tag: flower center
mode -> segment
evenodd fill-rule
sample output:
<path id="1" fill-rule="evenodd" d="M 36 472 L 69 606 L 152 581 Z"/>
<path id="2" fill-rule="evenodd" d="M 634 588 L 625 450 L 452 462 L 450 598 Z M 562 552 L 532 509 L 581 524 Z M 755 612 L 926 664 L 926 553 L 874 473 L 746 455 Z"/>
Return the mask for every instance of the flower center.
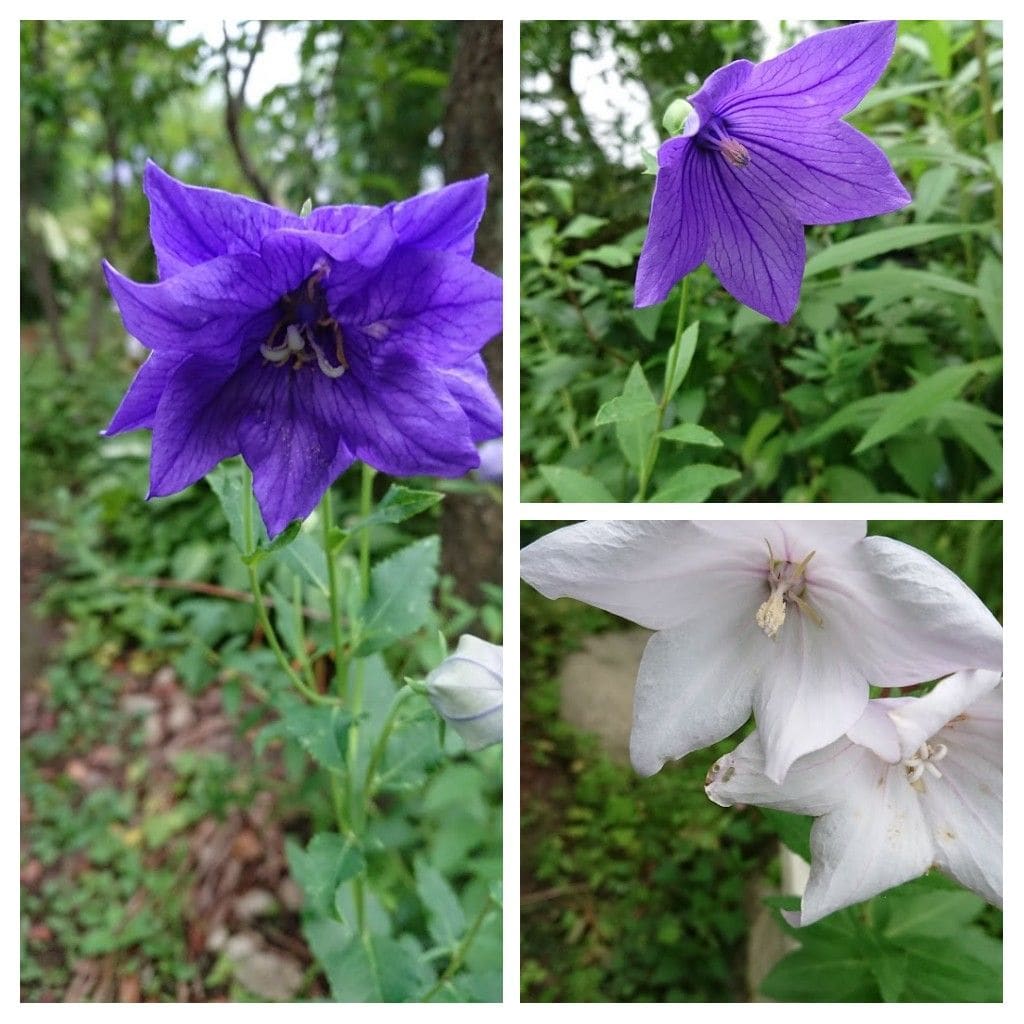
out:
<path id="1" fill-rule="evenodd" d="M 936 766 L 935 762 L 941 761 L 946 755 L 948 751 L 946 745 L 929 741 L 922 744 L 915 754 L 902 762 L 905 769 L 908 783 L 918 790 L 923 790 L 922 777 L 926 771 L 937 779 L 942 779 L 942 773 Z"/>
<path id="2" fill-rule="evenodd" d="M 810 552 L 798 564 L 775 558 L 770 545 L 766 540 L 769 556 L 768 582 L 770 589 L 769 598 L 758 608 L 755 618 L 756 624 L 770 639 L 775 639 L 785 621 L 787 604 L 795 606 L 797 610 L 805 614 L 819 627 L 823 625 L 823 620 L 806 598 L 807 585 L 806 569 L 815 552 Z"/>
<path id="3" fill-rule="evenodd" d="M 291 364 L 296 371 L 308 363 L 314 363 L 323 374 L 333 379 L 341 378 L 348 366 L 341 327 L 329 313 L 322 281 L 330 271 L 326 264 L 319 264 L 309 278 L 295 291 L 284 296 L 280 302 L 282 313 L 267 339 L 259 348 L 266 361 L 281 367 Z"/>
<path id="4" fill-rule="evenodd" d="M 748 166 L 750 162 L 750 154 L 746 147 L 739 141 L 728 134 L 728 127 L 724 121 L 715 117 L 700 134 L 700 140 L 706 148 L 716 150 L 731 164 L 736 167 L 741 168 Z"/>

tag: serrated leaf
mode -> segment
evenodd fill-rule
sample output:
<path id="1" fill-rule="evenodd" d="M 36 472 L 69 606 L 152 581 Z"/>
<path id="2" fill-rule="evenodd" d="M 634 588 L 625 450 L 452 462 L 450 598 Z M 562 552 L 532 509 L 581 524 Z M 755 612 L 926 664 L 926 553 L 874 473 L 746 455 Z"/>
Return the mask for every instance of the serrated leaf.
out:
<path id="1" fill-rule="evenodd" d="M 262 748 L 269 739 L 285 736 L 292 738 L 321 766 L 333 771 L 343 771 L 346 767 L 347 733 L 353 718 L 338 706 L 313 706 L 289 699 L 280 710 L 280 720 L 261 730 L 259 741 Z"/>
<path id="2" fill-rule="evenodd" d="M 329 592 L 326 557 L 320 545 L 307 533 L 299 533 L 293 542 L 283 549 L 281 559 L 291 569 L 317 588 L 326 596 Z"/>
<path id="3" fill-rule="evenodd" d="M 417 541 L 375 565 L 371 572 L 370 595 L 363 612 L 356 654 L 362 656 L 385 649 L 395 641 L 416 631 L 425 623 L 430 614 L 432 592 L 437 583 L 437 568 L 439 557 L 439 537 L 431 536 Z"/>
<path id="4" fill-rule="evenodd" d="M 655 502 L 704 502 L 716 488 L 731 483 L 740 478 L 741 474 L 736 470 L 708 464 L 697 463 L 683 468 L 672 475 L 669 479 L 650 499 Z"/>
<path id="5" fill-rule="evenodd" d="M 698 339 L 700 324 L 698 320 L 688 326 L 669 351 L 667 358 L 665 370 L 664 391 L 667 396 L 665 400 L 666 404 L 672 399 L 683 382 L 691 366 Z M 673 371 L 671 380 L 667 377 L 671 366 Z M 673 352 L 675 352 L 675 362 L 673 367 Z"/>
<path id="6" fill-rule="evenodd" d="M 402 485 L 392 484 L 383 498 L 379 501 L 371 514 L 353 524 L 348 531 L 350 535 L 361 529 L 382 524 L 399 524 L 437 505 L 444 497 L 443 493 L 435 491 L 411 489 Z"/>
<path id="7" fill-rule="evenodd" d="M 451 948 L 455 944 L 466 929 L 466 919 L 461 905 L 453 889 L 443 875 L 423 859 L 418 859 L 415 866 L 416 891 L 428 915 L 428 926 L 432 937 L 439 946 Z"/>
<path id="8" fill-rule="evenodd" d="M 306 935 L 313 952 L 328 978 L 332 996 L 336 1001 L 350 1003 L 409 1002 L 422 991 L 429 980 L 425 967 L 412 950 L 400 942 L 386 936 L 374 935 L 361 937 L 335 922 L 326 921 L 307 924 Z"/>
<path id="9" fill-rule="evenodd" d="M 314 914 L 327 917 L 334 913 L 336 891 L 340 884 L 355 877 L 365 869 L 365 860 L 355 844 L 336 833 L 315 833 L 305 849 L 289 837 L 286 841 L 286 853 L 292 877 L 301 888 L 305 897 L 304 909 Z"/>
<path id="10" fill-rule="evenodd" d="M 681 443 L 696 444 L 712 447 L 720 447 L 724 444 L 719 437 L 705 428 L 693 423 L 682 423 L 661 432 L 659 436 L 663 439 Z"/>
<path id="11" fill-rule="evenodd" d="M 568 467 L 554 466 L 540 466 L 539 471 L 559 501 L 567 502 L 588 501 L 609 502 L 615 500 L 614 496 L 600 481 Z"/>
<path id="12" fill-rule="evenodd" d="M 206 479 L 217 497 L 228 523 L 231 539 L 243 556 L 250 555 L 253 549 L 248 545 L 244 527 L 243 504 L 245 498 L 240 461 L 232 460 L 220 464 L 207 474 Z M 254 532 L 263 531 L 262 523 L 254 509 Z"/>

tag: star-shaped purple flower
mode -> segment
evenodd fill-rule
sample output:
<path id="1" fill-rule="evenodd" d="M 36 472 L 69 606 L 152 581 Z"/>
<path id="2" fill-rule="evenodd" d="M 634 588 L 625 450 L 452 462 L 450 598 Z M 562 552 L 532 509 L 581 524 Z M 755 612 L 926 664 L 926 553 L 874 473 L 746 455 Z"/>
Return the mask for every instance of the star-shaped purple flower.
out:
<path id="1" fill-rule="evenodd" d="M 107 279 L 127 330 L 151 350 L 105 433 L 150 427 L 153 433 L 150 497 L 170 494 L 193 484 L 222 460 L 240 453 L 253 472 L 255 494 L 271 537 L 292 521 L 307 516 L 333 480 L 357 458 L 390 475 L 459 476 L 479 465 L 476 443 L 501 435 L 501 412 L 478 351 L 501 330 L 501 281 L 471 262 L 476 228 L 484 210 L 487 180 L 484 176 L 385 207 L 337 206 L 314 209 L 307 218 L 222 191 L 186 186 L 150 163 L 144 176 L 160 283 L 134 283 L 105 263 Z"/>
<path id="2" fill-rule="evenodd" d="M 728 291 L 741 302 L 776 321 L 787 322 L 796 310 L 805 262 L 804 225 L 837 223 L 892 212 L 912 201 L 882 151 L 865 136 L 839 118 L 858 104 L 882 73 L 894 50 L 897 22 L 862 23 L 822 32 L 759 65 L 740 59 L 714 72 L 690 100 L 693 106 L 682 133 L 661 145 L 648 232 L 637 270 L 635 305 L 642 308 L 663 301 L 677 281 L 706 261 Z"/>

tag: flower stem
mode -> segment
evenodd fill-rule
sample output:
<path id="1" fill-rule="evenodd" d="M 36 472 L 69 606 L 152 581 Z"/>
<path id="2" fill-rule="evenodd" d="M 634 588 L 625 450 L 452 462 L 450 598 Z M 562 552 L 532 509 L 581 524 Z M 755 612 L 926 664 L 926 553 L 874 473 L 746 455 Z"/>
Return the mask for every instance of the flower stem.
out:
<path id="1" fill-rule="evenodd" d="M 680 341 L 685 328 L 688 299 L 688 288 L 689 280 L 688 276 L 682 279 L 680 285 L 680 297 L 674 341 L 669 351 L 665 377 L 665 384 L 657 409 L 656 424 L 640 467 L 639 487 L 633 501 L 640 502 L 645 500 L 647 488 L 656 463 L 660 445 L 659 433 L 662 427 L 664 417 L 671 395 L 670 387 L 674 378 L 678 364 Z"/>
<path id="2" fill-rule="evenodd" d="M 347 660 L 343 653 L 344 648 L 340 606 L 340 596 L 338 583 L 337 560 L 331 548 L 330 532 L 333 525 L 333 516 L 331 492 L 328 486 L 321 500 L 322 540 L 327 568 L 329 608 L 330 613 L 335 670 L 335 688 L 340 698 L 348 704 L 347 681 Z"/>
<path id="3" fill-rule="evenodd" d="M 387 743 L 397 718 L 397 713 L 406 700 L 416 692 L 412 687 L 405 685 L 395 695 L 379 734 L 372 749 L 366 771 L 363 792 L 363 821 L 368 812 L 370 803 L 375 792 L 373 784 L 375 775 L 386 748 Z"/>
<path id="4" fill-rule="evenodd" d="M 497 905 L 492 896 L 489 894 L 478 913 L 454 951 L 450 960 L 444 971 L 435 983 L 419 1001 L 423 1002 L 429 1002 L 459 970 L 471 945 L 490 911 Z"/>
<path id="5" fill-rule="evenodd" d="M 247 566 L 256 615 L 267 641 L 279 664 L 297 690 L 313 703 L 322 704 L 337 704 L 333 698 L 324 696 L 308 686 L 294 669 L 282 647 L 269 617 L 256 564 L 250 561 Z M 254 528 L 251 473 L 247 466 L 243 467 L 243 499 L 242 510 L 245 545 L 249 553 L 254 552 L 256 547 Z"/>

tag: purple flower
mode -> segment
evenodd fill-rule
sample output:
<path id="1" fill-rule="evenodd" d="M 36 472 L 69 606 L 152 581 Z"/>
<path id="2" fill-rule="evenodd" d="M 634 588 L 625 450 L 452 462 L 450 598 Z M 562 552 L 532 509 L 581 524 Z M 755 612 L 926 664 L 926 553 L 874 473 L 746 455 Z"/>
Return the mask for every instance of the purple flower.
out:
<path id="1" fill-rule="evenodd" d="M 240 453 L 253 472 L 255 494 L 271 537 L 293 520 L 307 516 L 333 480 L 357 458 L 390 475 L 460 476 L 480 464 L 475 444 L 501 434 L 501 413 L 479 351 L 501 328 L 501 280 L 471 262 L 475 231 L 485 206 L 486 176 L 387 206 L 324 206 L 303 217 L 229 193 L 184 185 L 150 163 L 144 177 L 160 283 L 139 285 L 105 264 L 107 279 L 126 329 L 151 350 L 105 433 L 149 427 L 153 431 L 150 497 L 170 494 L 191 485 L 222 460 Z"/>
<path id="2" fill-rule="evenodd" d="M 635 305 L 642 308 L 663 301 L 676 282 L 706 261 L 728 291 L 741 302 L 780 323 L 790 320 L 798 301 L 805 260 L 804 225 L 837 223 L 892 212 L 912 201 L 882 151 L 865 136 L 838 118 L 855 108 L 881 74 L 894 50 L 896 22 L 860 23 L 819 33 L 758 66 L 740 59 L 714 72 L 691 99 L 693 107 L 682 134 L 662 144 L 648 232 L 637 270 Z"/>

